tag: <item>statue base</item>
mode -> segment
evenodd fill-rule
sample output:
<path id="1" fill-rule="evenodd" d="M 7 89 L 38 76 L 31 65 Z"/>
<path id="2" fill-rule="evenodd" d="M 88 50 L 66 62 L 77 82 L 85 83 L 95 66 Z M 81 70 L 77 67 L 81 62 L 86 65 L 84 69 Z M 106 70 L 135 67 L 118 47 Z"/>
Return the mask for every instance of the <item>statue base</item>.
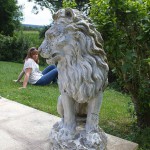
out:
<path id="1" fill-rule="evenodd" d="M 86 133 L 85 128 L 81 127 L 83 126 L 78 126 L 75 133 L 72 138 L 73 139 L 69 139 L 63 138 L 62 139 L 61 134 L 60 130 L 62 130 L 57 128 L 56 129 L 55 124 L 51 130 L 50 135 L 50 150 L 90 150 L 107 150 L 107 137 L 104 131 L 100 128 L 97 130 L 99 130 L 98 132 L 94 132 Z"/>

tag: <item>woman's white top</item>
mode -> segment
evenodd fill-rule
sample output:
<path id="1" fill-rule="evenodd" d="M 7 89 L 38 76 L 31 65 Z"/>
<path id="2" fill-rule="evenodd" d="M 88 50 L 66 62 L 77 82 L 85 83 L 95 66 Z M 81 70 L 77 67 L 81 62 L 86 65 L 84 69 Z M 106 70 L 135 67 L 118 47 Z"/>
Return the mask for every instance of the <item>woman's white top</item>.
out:
<path id="1" fill-rule="evenodd" d="M 24 73 L 27 68 L 32 68 L 32 71 L 29 77 L 29 81 L 27 81 L 31 84 L 34 84 L 43 76 L 41 71 L 39 70 L 39 66 L 33 59 L 29 58 L 26 60 L 25 61 L 23 71 L 24 69 Z"/>

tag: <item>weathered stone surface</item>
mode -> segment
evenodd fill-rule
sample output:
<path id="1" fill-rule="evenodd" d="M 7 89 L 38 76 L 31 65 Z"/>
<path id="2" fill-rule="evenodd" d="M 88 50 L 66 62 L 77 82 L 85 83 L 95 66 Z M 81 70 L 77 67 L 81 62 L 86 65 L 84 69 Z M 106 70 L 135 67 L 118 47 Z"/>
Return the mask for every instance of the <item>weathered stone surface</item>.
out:
<path id="1" fill-rule="evenodd" d="M 91 134 L 92 135 L 88 134 L 88 139 L 87 136 L 86 131 L 84 127 L 83 126 L 79 126 L 76 130 L 74 137 L 68 140 L 63 140 L 66 138 L 62 137 L 61 139 L 61 135 L 59 131 L 55 126 L 51 129 L 50 136 L 50 150 L 106 150 L 107 148 L 107 144 L 106 146 L 107 141 L 107 137 L 104 131 L 99 128 L 99 132 L 94 133 L 96 134 L 91 133 Z M 97 139 L 95 144 L 95 138 L 96 140 L 98 136 L 98 141 Z"/>
<path id="2" fill-rule="evenodd" d="M 54 124 L 58 121 L 60 121 L 60 118 L 41 111 L 26 106 L 4 98 L 0 98 L 0 149 L 3 150 L 48 150 L 50 149 L 49 144 L 49 134 L 50 130 Z M 107 134 L 108 140 L 107 150 L 136 150 L 138 146 L 137 144 L 132 142 L 121 139 Z"/>

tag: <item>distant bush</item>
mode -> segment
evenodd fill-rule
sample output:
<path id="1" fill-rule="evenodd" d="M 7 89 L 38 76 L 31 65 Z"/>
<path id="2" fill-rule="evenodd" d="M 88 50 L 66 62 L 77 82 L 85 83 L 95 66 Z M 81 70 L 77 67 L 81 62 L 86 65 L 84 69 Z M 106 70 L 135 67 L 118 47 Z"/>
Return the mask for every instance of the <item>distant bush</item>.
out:
<path id="1" fill-rule="evenodd" d="M 6 61 L 22 63 L 26 57 L 27 51 L 30 47 L 34 47 L 38 48 L 40 45 L 43 39 L 39 39 L 39 32 L 37 31 L 19 31 L 21 32 L 16 32 L 13 37 L 7 36 L 0 34 L 0 61 Z M 45 65 L 46 63 L 45 59 L 40 57 L 40 65 Z"/>
<path id="2" fill-rule="evenodd" d="M 24 30 L 20 32 L 16 32 L 15 35 L 15 36 L 19 37 L 21 33 L 21 37 L 22 36 L 29 41 L 31 47 L 37 47 L 37 49 L 40 45 L 43 39 L 39 39 L 39 31 L 24 31 Z"/>
<path id="3" fill-rule="evenodd" d="M 43 40 L 44 37 L 40 37 L 40 31 L 23 31 L 23 35 L 25 38 L 26 39 L 30 40 L 30 47 L 34 47 L 38 48 L 41 44 Z M 40 57 L 40 56 L 39 54 L 40 60 L 40 65 L 46 65 L 46 62 L 44 58 Z"/>
<path id="4" fill-rule="evenodd" d="M 15 36 L 11 37 L 2 35 L 0 33 L 0 60 L 3 61 L 8 61 L 19 62 L 23 62 L 23 60 L 26 54 L 27 49 L 30 47 L 30 43 L 29 39 L 28 39 L 21 34 L 19 36 Z"/>

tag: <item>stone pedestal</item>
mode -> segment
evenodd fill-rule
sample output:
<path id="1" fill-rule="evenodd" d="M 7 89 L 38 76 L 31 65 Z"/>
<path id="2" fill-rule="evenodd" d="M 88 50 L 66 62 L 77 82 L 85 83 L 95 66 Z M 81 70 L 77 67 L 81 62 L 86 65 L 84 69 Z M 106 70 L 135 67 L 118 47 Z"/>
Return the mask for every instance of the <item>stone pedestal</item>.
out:
<path id="1" fill-rule="evenodd" d="M 73 138 L 69 140 L 65 140 L 64 141 L 65 137 L 61 137 L 61 133 L 55 126 L 51 129 L 50 136 L 50 150 L 107 150 L 106 145 L 107 147 L 107 137 L 105 133 L 99 127 L 99 132 L 91 133 L 86 134 L 85 128 L 84 128 L 81 126 L 79 126 L 76 130 L 75 135 L 73 135 Z"/>

